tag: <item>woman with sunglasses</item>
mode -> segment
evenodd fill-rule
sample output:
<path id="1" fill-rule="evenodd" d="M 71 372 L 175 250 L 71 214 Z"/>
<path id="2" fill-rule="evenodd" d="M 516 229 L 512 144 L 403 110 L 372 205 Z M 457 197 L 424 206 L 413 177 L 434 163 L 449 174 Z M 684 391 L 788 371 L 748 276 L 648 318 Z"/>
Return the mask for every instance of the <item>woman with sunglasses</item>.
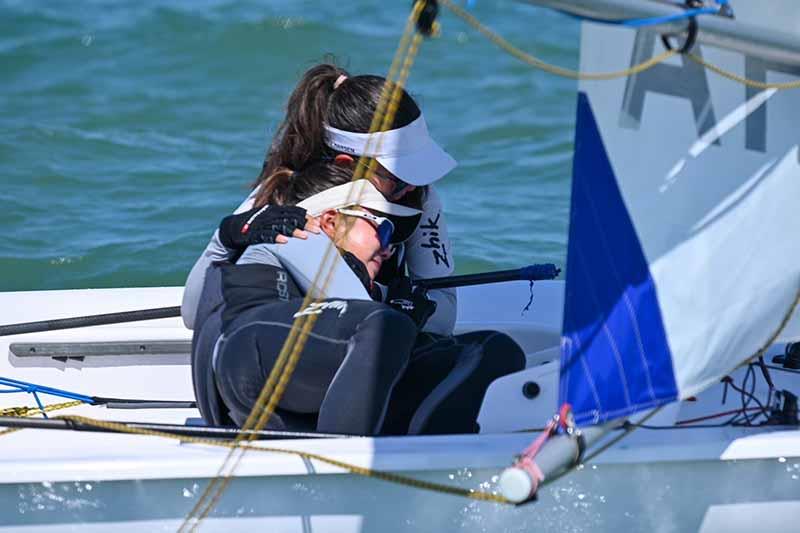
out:
<path id="1" fill-rule="evenodd" d="M 301 172 L 277 174 L 255 205 L 298 205 L 321 228 L 319 233 L 281 245 L 262 243 L 249 246 L 235 264 L 214 264 L 208 271 L 193 342 L 192 361 L 194 387 L 200 411 L 207 422 L 218 425 L 244 424 L 297 316 L 317 314 L 317 320 L 296 369 L 269 427 L 276 429 L 307 430 L 355 434 L 379 434 L 393 389 L 406 367 L 419 328 L 407 315 L 373 299 L 381 297 L 373 282 L 384 261 L 391 256 L 397 234 L 394 220 L 419 216 L 418 210 L 388 202 L 369 180 L 352 181 L 351 169 L 323 161 Z M 332 264 L 323 260 L 331 241 L 338 251 L 332 263 L 333 275 L 325 288 L 316 283 L 317 273 Z M 301 305 L 308 291 L 323 299 L 305 309 Z"/>
<path id="2" fill-rule="evenodd" d="M 388 130 L 371 138 L 367 133 L 385 84 L 385 78 L 369 75 L 351 76 L 344 70 L 329 64 L 322 64 L 307 70 L 289 98 L 286 117 L 278 128 L 252 192 L 231 217 L 226 218 L 189 275 L 184 293 L 182 313 L 186 327 L 193 328 L 206 269 L 212 262 L 238 256 L 250 243 L 287 243 L 290 237 L 303 239 L 320 230 L 299 206 L 273 205 L 255 208 L 257 197 L 269 196 L 270 177 L 284 171 L 299 171 L 318 161 L 329 161 L 352 170 L 361 156 L 375 158 L 376 170 L 366 176 L 389 201 L 422 210 L 421 216 L 404 223 L 403 233 L 408 237 L 391 259 L 385 262 L 376 280 L 385 286 L 407 274 L 410 280 L 447 276 L 454 272 L 453 254 L 441 202 L 432 185 L 456 166 L 456 162 L 430 138 L 422 112 L 412 98 L 403 90 L 393 122 Z M 441 289 L 428 292 L 428 298 L 435 303 L 435 311 L 424 326 L 424 331 L 442 335 L 452 335 L 456 317 L 456 290 Z M 395 283 L 397 299 L 412 299 L 425 308 L 425 303 L 417 296 L 401 293 L 408 284 Z"/>
<path id="3" fill-rule="evenodd" d="M 407 237 L 398 233 L 408 218 L 419 217 L 419 210 L 388 202 L 369 180 L 351 181 L 352 169 L 329 162 L 319 162 L 300 172 L 274 175 L 266 197 L 258 197 L 256 205 L 297 205 L 315 221 L 321 232 L 283 244 L 260 243 L 249 246 L 235 264 L 215 264 L 209 269 L 194 337 L 192 357 L 193 377 L 198 405 L 205 420 L 214 425 L 244 424 L 297 316 L 317 315 L 317 321 L 269 428 L 367 435 L 390 433 L 472 432 L 484 393 L 494 379 L 524 367 L 523 351 L 508 336 L 494 332 L 476 332 L 476 336 L 491 342 L 491 351 L 481 342 L 434 343 L 438 367 L 424 376 L 409 376 L 407 371 L 420 325 L 408 313 L 381 302 L 373 280 L 393 253 L 393 244 Z M 333 269 L 329 285 L 321 287 L 316 275 L 321 271 L 324 280 L 328 268 Z M 303 298 L 310 291 L 322 300 L 302 308 Z M 331 241 L 338 251 L 332 263 L 324 258 Z"/>

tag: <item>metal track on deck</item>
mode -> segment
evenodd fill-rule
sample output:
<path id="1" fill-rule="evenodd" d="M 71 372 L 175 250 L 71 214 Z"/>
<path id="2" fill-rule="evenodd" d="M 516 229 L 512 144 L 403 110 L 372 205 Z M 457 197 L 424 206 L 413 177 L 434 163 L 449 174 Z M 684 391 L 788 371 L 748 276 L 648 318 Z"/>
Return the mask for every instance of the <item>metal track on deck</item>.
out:
<path id="1" fill-rule="evenodd" d="M 17 357 L 50 357 L 56 359 L 77 359 L 82 360 L 86 357 L 143 355 L 144 356 L 173 355 L 188 355 L 191 351 L 191 341 L 179 341 L 162 340 L 158 341 L 129 341 L 107 342 L 84 342 L 26 343 L 11 343 L 8 350 Z"/>

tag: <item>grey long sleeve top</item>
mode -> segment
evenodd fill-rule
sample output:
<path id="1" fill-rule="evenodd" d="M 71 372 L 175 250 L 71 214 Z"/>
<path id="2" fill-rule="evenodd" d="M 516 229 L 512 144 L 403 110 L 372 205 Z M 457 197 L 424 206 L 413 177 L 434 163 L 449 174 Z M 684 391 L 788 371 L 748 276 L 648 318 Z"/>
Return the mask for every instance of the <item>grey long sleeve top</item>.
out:
<path id="1" fill-rule="evenodd" d="M 430 186 L 422 207 L 423 213 L 417 229 L 405 245 L 406 263 L 411 280 L 447 276 L 453 273 L 454 265 L 451 246 L 440 199 L 434 188 Z M 204 283 L 206 270 L 212 262 L 226 260 L 231 252 L 221 243 L 217 229 L 212 237 L 208 245 L 191 270 L 185 285 L 181 310 L 183 321 L 187 328 L 193 329 L 197 308 Z M 445 335 L 452 334 L 456 319 L 457 299 L 455 289 L 429 290 L 428 297 L 437 302 L 436 310 L 424 327 L 424 331 Z M 255 198 L 255 189 L 234 212 L 239 213 L 251 209 Z"/>

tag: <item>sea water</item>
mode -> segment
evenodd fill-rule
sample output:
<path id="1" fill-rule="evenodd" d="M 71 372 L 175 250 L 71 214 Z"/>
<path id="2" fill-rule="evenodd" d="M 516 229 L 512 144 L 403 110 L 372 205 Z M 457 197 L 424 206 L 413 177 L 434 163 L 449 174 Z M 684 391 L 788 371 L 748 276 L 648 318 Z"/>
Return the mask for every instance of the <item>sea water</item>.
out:
<path id="1" fill-rule="evenodd" d="M 33 2 L 22 0 L 0 3 L 0 290 L 180 285 L 221 218 L 237 206 L 260 169 L 267 143 L 282 117 L 287 96 L 303 71 L 330 54 L 353 73 L 386 74 L 411 2 L 243 1 L 230 0 Z M 424 43 L 409 78 L 409 89 L 421 106 L 434 136 L 459 162 L 459 167 L 437 185 L 443 199 L 458 273 L 468 273 L 548 261 L 564 266 L 576 92 L 576 83 L 536 71 L 500 51 L 446 10 L 441 18 L 442 36 Z M 562 15 L 515 2 L 477 1 L 471 12 L 525 50 L 564 67 L 577 67 L 579 25 Z"/>

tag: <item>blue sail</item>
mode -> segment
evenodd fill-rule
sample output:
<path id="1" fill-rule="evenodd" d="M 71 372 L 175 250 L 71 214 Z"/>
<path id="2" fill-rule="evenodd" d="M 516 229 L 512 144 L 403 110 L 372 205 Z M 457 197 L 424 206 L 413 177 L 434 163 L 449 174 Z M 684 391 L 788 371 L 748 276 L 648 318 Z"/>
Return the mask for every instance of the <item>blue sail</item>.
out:
<path id="1" fill-rule="evenodd" d="M 686 57 L 678 56 L 642 72 L 610 81 L 581 81 L 577 109 L 560 380 L 560 402 L 571 404 L 578 424 L 600 423 L 695 395 L 715 383 L 771 342 L 796 340 L 800 335 L 797 305 L 800 282 L 800 240 L 796 236 L 800 223 L 800 148 L 797 137 L 800 109 L 797 91 L 769 89 L 755 91 L 710 73 Z M 581 70 L 611 71 L 644 61 L 662 50 L 654 34 L 584 23 L 582 33 Z M 800 78 L 799 67 L 764 62 L 697 44 L 692 52 L 741 75 L 746 72 L 764 81 Z"/>
<path id="2" fill-rule="evenodd" d="M 652 279 L 641 247 L 622 199 L 587 96 L 580 92 L 578 100 L 572 188 L 564 320 L 562 344 L 560 403 L 571 403 L 577 423 L 597 423 L 672 401 L 678 396 L 670 354 Z"/>

